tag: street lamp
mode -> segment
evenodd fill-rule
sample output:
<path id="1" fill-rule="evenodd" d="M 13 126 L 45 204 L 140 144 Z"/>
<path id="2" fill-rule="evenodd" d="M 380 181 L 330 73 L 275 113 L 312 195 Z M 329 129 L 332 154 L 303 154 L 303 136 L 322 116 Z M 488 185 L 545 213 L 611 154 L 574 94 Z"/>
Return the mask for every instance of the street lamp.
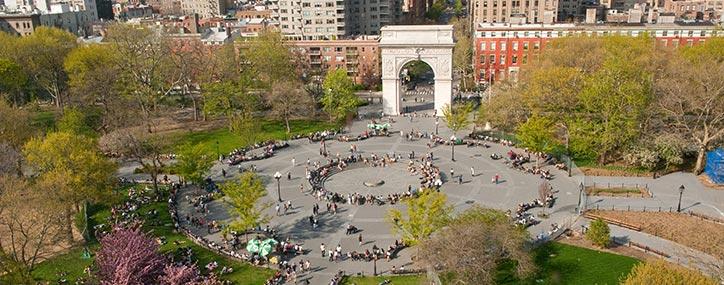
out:
<path id="1" fill-rule="evenodd" d="M 451 141 L 451 145 L 452 151 L 451 160 L 454 161 L 455 161 L 454 154 L 456 153 L 454 153 L 456 138 L 454 134 L 453 137 L 452 135 L 450 139 Z"/>
<path id="2" fill-rule="evenodd" d="M 281 202 L 282 202 L 281 196 L 280 193 L 280 180 L 282 176 L 282 174 L 281 173 L 277 171 L 274 175 L 275 180 L 276 178 L 277 183 L 278 201 Z"/>
<path id="3" fill-rule="evenodd" d="M 438 135 L 438 131 L 439 121 L 437 117 L 436 116 L 435 123 L 435 135 Z"/>
<path id="4" fill-rule="evenodd" d="M 685 189 L 685 186 L 683 185 L 682 184 L 679 188 L 679 199 L 677 208 L 677 212 L 681 212 L 681 201 L 683 193 Z"/>

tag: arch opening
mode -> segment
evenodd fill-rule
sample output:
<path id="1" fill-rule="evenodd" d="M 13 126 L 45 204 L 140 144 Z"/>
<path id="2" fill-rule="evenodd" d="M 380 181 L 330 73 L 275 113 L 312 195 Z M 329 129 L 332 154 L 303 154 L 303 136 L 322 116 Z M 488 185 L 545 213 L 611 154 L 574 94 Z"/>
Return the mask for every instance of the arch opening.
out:
<path id="1" fill-rule="evenodd" d="M 423 60 L 417 59 L 412 59 L 403 64 L 399 71 L 400 85 L 402 97 L 401 104 L 403 113 L 412 113 L 429 111 L 434 109 L 435 73 L 431 65 Z"/>

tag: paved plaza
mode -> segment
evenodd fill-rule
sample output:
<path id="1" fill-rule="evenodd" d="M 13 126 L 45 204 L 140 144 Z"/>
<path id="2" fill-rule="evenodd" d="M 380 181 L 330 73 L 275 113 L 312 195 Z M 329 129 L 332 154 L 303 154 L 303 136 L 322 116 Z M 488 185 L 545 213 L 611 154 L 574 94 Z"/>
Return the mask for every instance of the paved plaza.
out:
<path id="1" fill-rule="evenodd" d="M 418 177 L 407 172 L 408 155 L 414 150 L 417 158 L 429 152 L 434 153 L 434 165 L 440 169 L 444 183 L 441 188 L 456 211 L 462 211 L 474 205 L 514 211 L 519 203 L 528 203 L 539 197 L 538 188 L 543 180 L 538 176 L 509 168 L 503 161 L 490 158 L 491 154 L 505 155 L 510 150 L 518 152 L 522 150 L 490 142 L 490 148 L 459 146 L 455 148 L 455 162 L 451 161 L 451 146 L 441 145 L 428 149 L 429 139 L 417 139 L 410 141 L 398 133 L 413 131 L 435 133 L 435 118 L 418 116 L 411 120 L 407 117 L 393 117 L 390 136 L 376 137 L 356 142 L 327 141 L 326 146 L 332 157 L 348 155 L 351 144 L 355 144 L 363 156 L 401 155 L 402 160 L 387 167 L 375 167 L 357 166 L 329 176 L 324 185 L 327 190 L 343 194 L 352 193 L 382 195 L 406 192 L 408 185 L 419 186 Z M 319 246 L 323 243 L 329 250 L 341 245 L 342 252 L 371 250 L 374 245 L 386 249 L 399 237 L 392 234 L 390 227 L 384 218 L 390 208 L 404 209 L 404 204 L 389 205 L 352 205 L 340 203 L 336 214 L 326 212 L 326 201 L 317 201 L 308 191 L 312 188 L 304 177 L 308 159 L 313 163 L 319 160 L 323 165 L 326 161 L 320 154 L 320 144 L 301 139 L 288 142 L 290 146 L 276 152 L 272 158 L 242 163 L 244 169 L 254 165 L 266 184 L 269 193 L 262 201 L 273 204 L 267 213 L 271 218 L 269 225 L 278 231 L 280 237 L 302 245 L 308 253 L 294 258 L 290 261 L 310 260 L 314 271 L 299 278 L 309 279 L 312 284 L 324 284 L 340 269 L 350 275 L 372 275 L 375 265 L 371 262 L 345 260 L 334 262 L 322 257 Z M 580 183 L 647 183 L 654 194 L 654 198 L 613 198 L 593 197 L 583 198 L 588 207 L 675 207 L 678 197 L 678 186 L 683 183 L 687 189 L 682 202 L 683 208 L 719 218 L 724 217 L 724 192 L 705 189 L 692 174 L 677 173 L 658 178 L 586 177 L 575 172 L 572 177 L 552 166 L 546 166 L 554 177 L 549 182 L 556 198 L 552 208 L 534 208 L 528 211 L 536 216 L 544 212 L 548 217 L 528 229 L 532 237 L 548 232 L 553 223 L 568 227 L 579 227 L 587 222 L 576 214 Z M 404 249 L 390 262 L 382 260 L 377 262 L 377 273 L 388 274 L 392 267 L 415 268 L 410 259 L 414 250 Z M 666 247 L 671 244 L 656 237 L 627 231 L 614 227 L 612 233 L 616 236 L 656 247 Z M 232 179 L 237 167 L 216 162 L 211 171 L 211 178 L 217 181 Z M 210 211 L 206 218 L 225 222 L 231 220 L 223 201 L 216 200 L 209 205 Z M 285 215 L 277 216 L 275 212 L 277 201 L 277 183 L 273 176 L 277 171 L 285 175 L 280 181 L 281 198 L 294 206 Z M 369 120 L 357 120 L 345 132 L 352 136 L 363 133 Z M 313 229 L 308 219 L 316 202 L 320 206 L 319 228 Z M 205 229 L 188 227 L 198 234 L 220 243 L 220 233 L 207 234 Z M 438 132 L 443 138 L 449 138 L 452 134 L 441 119 Z M 187 203 L 179 203 L 179 213 L 194 213 L 193 207 Z M 361 230 L 357 235 L 346 235 L 346 226 L 351 224 Z M 381 180 L 385 183 L 376 187 L 366 187 L 363 182 L 375 182 Z M 377 104 L 365 107 L 361 112 L 376 113 Z M 490 179 L 496 174 L 500 175 L 500 183 L 494 184 Z M 120 170 L 128 176 L 133 167 L 129 166 Z M 363 236 L 363 245 L 359 245 L 358 234 Z M 231 175 L 221 177 L 222 168 Z M 402 104 L 414 104 L 409 98 Z M 462 175 L 462 184 L 458 184 L 458 175 Z M 286 178 L 286 172 L 291 172 L 291 179 Z M 457 137 L 468 134 L 467 129 Z M 470 175 L 472 166 L 476 176 Z M 537 163 L 533 155 L 531 164 Z M 182 192 L 180 197 L 192 193 Z M 450 174 L 450 170 L 454 171 L 454 178 Z"/>

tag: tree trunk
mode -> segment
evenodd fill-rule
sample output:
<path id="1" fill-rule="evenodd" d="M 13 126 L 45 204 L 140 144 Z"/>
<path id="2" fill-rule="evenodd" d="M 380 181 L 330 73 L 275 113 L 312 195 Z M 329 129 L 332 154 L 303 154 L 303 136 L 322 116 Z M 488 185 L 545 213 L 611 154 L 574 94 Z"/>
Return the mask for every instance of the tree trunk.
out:
<path id="1" fill-rule="evenodd" d="M 65 210 L 65 229 L 66 241 L 70 244 L 74 243 L 73 242 L 73 233 L 72 229 L 73 225 L 72 210 L 71 206 L 67 206 Z"/>
<path id="2" fill-rule="evenodd" d="M 193 120 L 195 121 L 199 121 L 198 110 L 198 104 L 196 98 L 192 95 L 190 96 L 192 101 L 193 107 Z"/>
<path id="3" fill-rule="evenodd" d="M 289 117 L 287 116 L 284 117 L 285 121 L 287 135 L 288 134 L 291 132 L 289 121 Z"/>
<path id="4" fill-rule="evenodd" d="M 700 146 L 698 150 L 696 164 L 695 163 L 694 174 L 698 175 L 702 173 L 703 172 L 706 161 L 705 162 L 706 149 L 704 146 Z"/>

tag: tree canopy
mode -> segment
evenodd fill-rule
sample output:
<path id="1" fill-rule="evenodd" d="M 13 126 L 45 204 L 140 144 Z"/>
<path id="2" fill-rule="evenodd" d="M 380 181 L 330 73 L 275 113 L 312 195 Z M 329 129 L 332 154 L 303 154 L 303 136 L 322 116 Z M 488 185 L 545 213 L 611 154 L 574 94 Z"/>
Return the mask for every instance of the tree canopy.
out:
<path id="1" fill-rule="evenodd" d="M 393 232 L 401 236 L 403 241 L 407 244 L 411 245 L 415 245 L 422 242 L 431 236 L 433 232 L 446 225 L 449 220 L 452 208 L 446 204 L 447 200 L 446 195 L 431 189 L 424 189 L 418 197 L 405 200 L 403 203 L 407 209 L 405 214 L 401 211 L 397 209 L 390 209 L 386 217 L 386 219 L 392 227 Z"/>

